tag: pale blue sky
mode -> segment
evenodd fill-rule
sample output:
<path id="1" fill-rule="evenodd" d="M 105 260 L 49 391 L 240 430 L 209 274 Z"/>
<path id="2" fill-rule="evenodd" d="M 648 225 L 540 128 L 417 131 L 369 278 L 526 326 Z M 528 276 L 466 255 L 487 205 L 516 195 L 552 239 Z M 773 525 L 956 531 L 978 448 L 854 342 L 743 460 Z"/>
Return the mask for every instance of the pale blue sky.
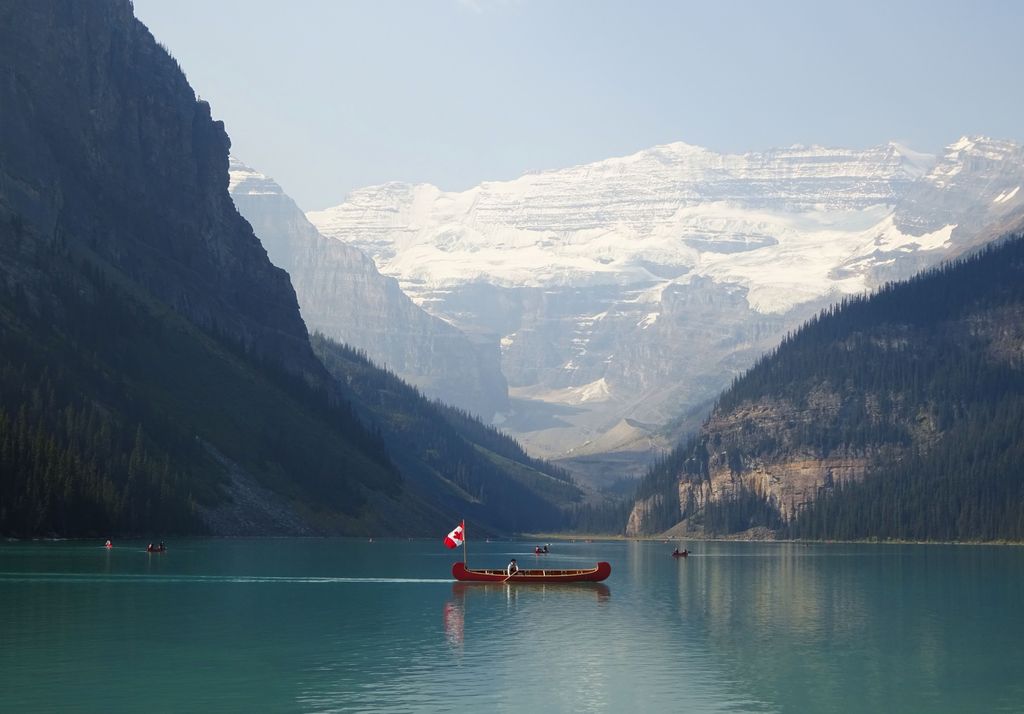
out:
<path id="1" fill-rule="evenodd" d="M 529 170 L 562 167 L 625 154 L 660 143 L 683 141 L 721 151 L 748 151 L 798 143 L 864 147 L 896 139 L 918 150 L 936 152 L 965 133 L 1024 140 L 1024 97 L 1020 48 L 1024 3 L 1012 1 L 688 2 L 509 0 L 135 0 L 136 14 L 179 60 L 193 86 L 226 124 L 237 156 L 275 179 L 308 211 L 339 203 L 354 188 L 388 181 L 429 182 L 448 190 L 462 190 L 485 180 L 513 178 Z"/>

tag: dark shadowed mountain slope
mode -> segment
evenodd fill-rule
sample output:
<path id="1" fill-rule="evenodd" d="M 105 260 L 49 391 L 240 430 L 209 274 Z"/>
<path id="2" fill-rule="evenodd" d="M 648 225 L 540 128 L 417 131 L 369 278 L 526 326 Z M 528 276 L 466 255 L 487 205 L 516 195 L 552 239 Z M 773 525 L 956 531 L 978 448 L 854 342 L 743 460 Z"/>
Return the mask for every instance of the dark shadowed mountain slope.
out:
<path id="1" fill-rule="evenodd" d="M 46 243 L 89 251 L 198 326 L 226 335 L 256 356 L 270 358 L 312 378 L 322 378 L 322 370 L 313 358 L 287 275 L 267 261 L 266 252 L 235 208 L 227 191 L 229 141 L 222 122 L 212 121 L 208 104 L 197 100 L 177 64 L 134 17 L 128 1 L 79 2 L 0 2 L 0 94 L 3 159 L 0 170 L 4 214 L 17 217 Z"/>
<path id="2" fill-rule="evenodd" d="M 561 513 L 531 480 L 550 480 L 572 497 L 573 485 L 540 473 L 528 456 L 494 447 L 480 448 L 457 436 L 428 444 L 443 457 L 429 462 L 439 473 L 428 481 L 402 441 L 390 442 L 377 412 L 348 402 L 363 395 L 334 379 L 314 353 L 287 274 L 275 267 L 228 195 L 228 137 L 205 103 L 196 100 L 176 63 L 133 16 L 127 0 L 0 2 L 0 533 L 80 535 L 207 532 L 223 534 L 438 534 L 460 515 L 472 513 L 494 530 L 557 520 Z M 398 405 L 388 412 L 390 422 L 421 421 L 418 403 L 406 415 Z M 393 380 L 396 392 L 408 387 L 365 364 L 367 380 Z M 463 463 L 467 472 L 448 473 Z"/>
<path id="3" fill-rule="evenodd" d="M 1024 420 L 1024 239 L 1016 237 L 968 258 L 884 288 L 871 297 L 852 299 L 812 320 L 725 391 L 700 435 L 659 464 L 643 481 L 626 532 L 661 532 L 680 523 L 677 531 L 728 534 L 759 528 L 800 538 L 894 538 L 948 540 L 1024 539 L 1024 442 L 1019 438 Z"/>
<path id="4" fill-rule="evenodd" d="M 385 511 L 370 502 L 402 500 L 401 478 L 380 440 L 369 433 L 335 392 L 331 380 L 311 350 L 287 274 L 274 266 L 227 194 L 228 137 L 205 103 L 197 101 L 176 63 L 133 16 L 129 2 L 0 2 L 0 351 L 0 532 L 79 534 L 209 531 L 227 533 L 357 532 L 386 526 Z"/>
<path id="5" fill-rule="evenodd" d="M 318 334 L 313 336 L 313 347 L 345 391 L 345 395 L 392 447 L 391 453 L 416 497 L 443 512 L 459 513 L 478 526 L 489 530 L 521 532 L 559 529 L 567 520 L 565 509 L 581 501 L 583 495 L 566 472 L 542 460 L 530 458 L 515 441 L 463 411 L 426 398 L 392 374 L 381 370 L 359 353 Z"/>

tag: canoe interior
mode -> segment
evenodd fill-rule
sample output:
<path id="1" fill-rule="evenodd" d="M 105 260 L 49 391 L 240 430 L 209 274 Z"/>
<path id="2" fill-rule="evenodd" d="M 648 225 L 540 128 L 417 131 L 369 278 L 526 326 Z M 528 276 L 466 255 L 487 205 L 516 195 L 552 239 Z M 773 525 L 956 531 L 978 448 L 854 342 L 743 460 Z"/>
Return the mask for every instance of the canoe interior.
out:
<path id="1" fill-rule="evenodd" d="M 580 575 L 593 573 L 597 568 L 587 568 L 585 569 L 562 570 L 554 569 L 520 569 L 517 573 L 515 577 L 550 577 Z M 506 577 L 507 573 L 505 569 L 477 569 L 465 569 L 469 573 Z"/>
<path id="2" fill-rule="evenodd" d="M 608 562 L 598 562 L 595 567 L 580 569 L 521 569 L 512 576 L 508 577 L 505 569 L 474 569 L 466 568 L 463 563 L 454 563 L 452 569 L 452 573 L 456 580 L 463 581 L 488 582 L 510 582 L 514 583 L 537 582 L 597 582 L 606 579 L 612 570 Z"/>

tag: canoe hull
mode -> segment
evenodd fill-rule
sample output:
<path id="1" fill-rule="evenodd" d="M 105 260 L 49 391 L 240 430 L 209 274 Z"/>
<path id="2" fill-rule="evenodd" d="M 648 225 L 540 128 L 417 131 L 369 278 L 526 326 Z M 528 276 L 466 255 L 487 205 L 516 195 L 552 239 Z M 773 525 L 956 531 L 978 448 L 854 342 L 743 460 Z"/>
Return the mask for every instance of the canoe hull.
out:
<path id="1" fill-rule="evenodd" d="M 494 569 L 467 569 L 464 563 L 456 562 L 452 568 L 452 575 L 456 580 L 465 582 L 530 583 L 550 583 L 595 582 L 603 581 L 610 575 L 611 567 L 608 562 L 598 562 L 594 568 L 571 570 L 543 569 L 534 569 L 520 570 L 509 579 L 504 570 Z"/>

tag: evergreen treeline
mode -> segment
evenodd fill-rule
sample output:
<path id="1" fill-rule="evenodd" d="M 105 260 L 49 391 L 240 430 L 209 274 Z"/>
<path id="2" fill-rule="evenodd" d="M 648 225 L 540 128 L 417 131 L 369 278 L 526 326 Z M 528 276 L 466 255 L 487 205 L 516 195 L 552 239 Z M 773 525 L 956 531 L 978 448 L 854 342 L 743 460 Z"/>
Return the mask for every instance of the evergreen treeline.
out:
<path id="1" fill-rule="evenodd" d="M 573 505 L 568 512 L 564 530 L 577 533 L 617 535 L 622 533 L 624 524 L 628 518 L 632 505 L 631 499 L 621 497 L 612 497 L 606 495 L 602 500 Z"/>
<path id="2" fill-rule="evenodd" d="M 378 368 L 364 354 L 317 333 L 311 338 L 315 353 L 346 391 L 346 396 L 360 408 L 371 427 L 393 445 L 392 456 L 401 467 L 411 489 L 449 518 L 465 516 L 479 527 L 514 532 L 562 529 L 567 518 L 565 510 L 580 500 L 582 494 L 563 469 L 526 455 L 515 441 L 461 411 L 427 400 L 420 392 L 390 372 Z"/>
<path id="3" fill-rule="evenodd" d="M 574 481 L 568 471 L 543 459 L 531 457 L 517 440 L 493 426 L 487 425 L 465 410 L 434 400 L 433 404 L 463 436 L 479 446 L 507 459 L 511 459 L 528 466 L 550 477 L 569 483 Z"/>
<path id="4" fill-rule="evenodd" d="M 856 540 L 860 539 L 1024 541 L 1024 442 L 1021 438 L 1021 427 L 1024 423 L 1024 401 L 1019 393 L 994 405 L 976 407 L 968 418 L 954 426 L 929 452 L 909 454 L 903 461 L 878 468 L 862 482 L 843 484 L 823 493 L 780 532 L 791 538 Z"/>
<path id="5" fill-rule="evenodd" d="M 887 285 L 873 295 L 852 298 L 822 312 L 761 360 L 722 394 L 702 434 L 654 466 L 638 487 L 638 500 L 658 494 L 669 503 L 681 480 L 697 484 L 708 478 L 708 463 L 716 458 L 738 476 L 754 460 L 772 461 L 793 454 L 852 455 L 869 461 L 869 474 L 863 482 L 828 486 L 788 524 L 781 522 L 778 505 L 742 489 L 700 512 L 692 502 L 655 509 L 647 528 L 655 533 L 685 518 L 718 535 L 764 525 L 788 536 L 809 538 L 1024 539 L 1024 469 L 1019 438 L 1024 416 L 1024 239 L 1017 237 L 989 246 L 973 255 L 899 283 Z M 725 433 L 710 427 L 757 404 L 785 405 L 779 423 L 746 422 Z"/>
<path id="6" fill-rule="evenodd" d="M 0 378 L 5 405 L 0 410 L 0 524 L 1 532 L 18 535 L 60 534 L 69 535 L 94 535 L 121 533 L 163 533 L 202 532 L 203 528 L 195 512 L 196 498 L 204 487 L 173 467 L 167 452 L 155 445 L 139 424 L 133 437 L 112 416 L 87 401 L 64 395 L 47 373 L 31 375 L 5 360 Z"/>

